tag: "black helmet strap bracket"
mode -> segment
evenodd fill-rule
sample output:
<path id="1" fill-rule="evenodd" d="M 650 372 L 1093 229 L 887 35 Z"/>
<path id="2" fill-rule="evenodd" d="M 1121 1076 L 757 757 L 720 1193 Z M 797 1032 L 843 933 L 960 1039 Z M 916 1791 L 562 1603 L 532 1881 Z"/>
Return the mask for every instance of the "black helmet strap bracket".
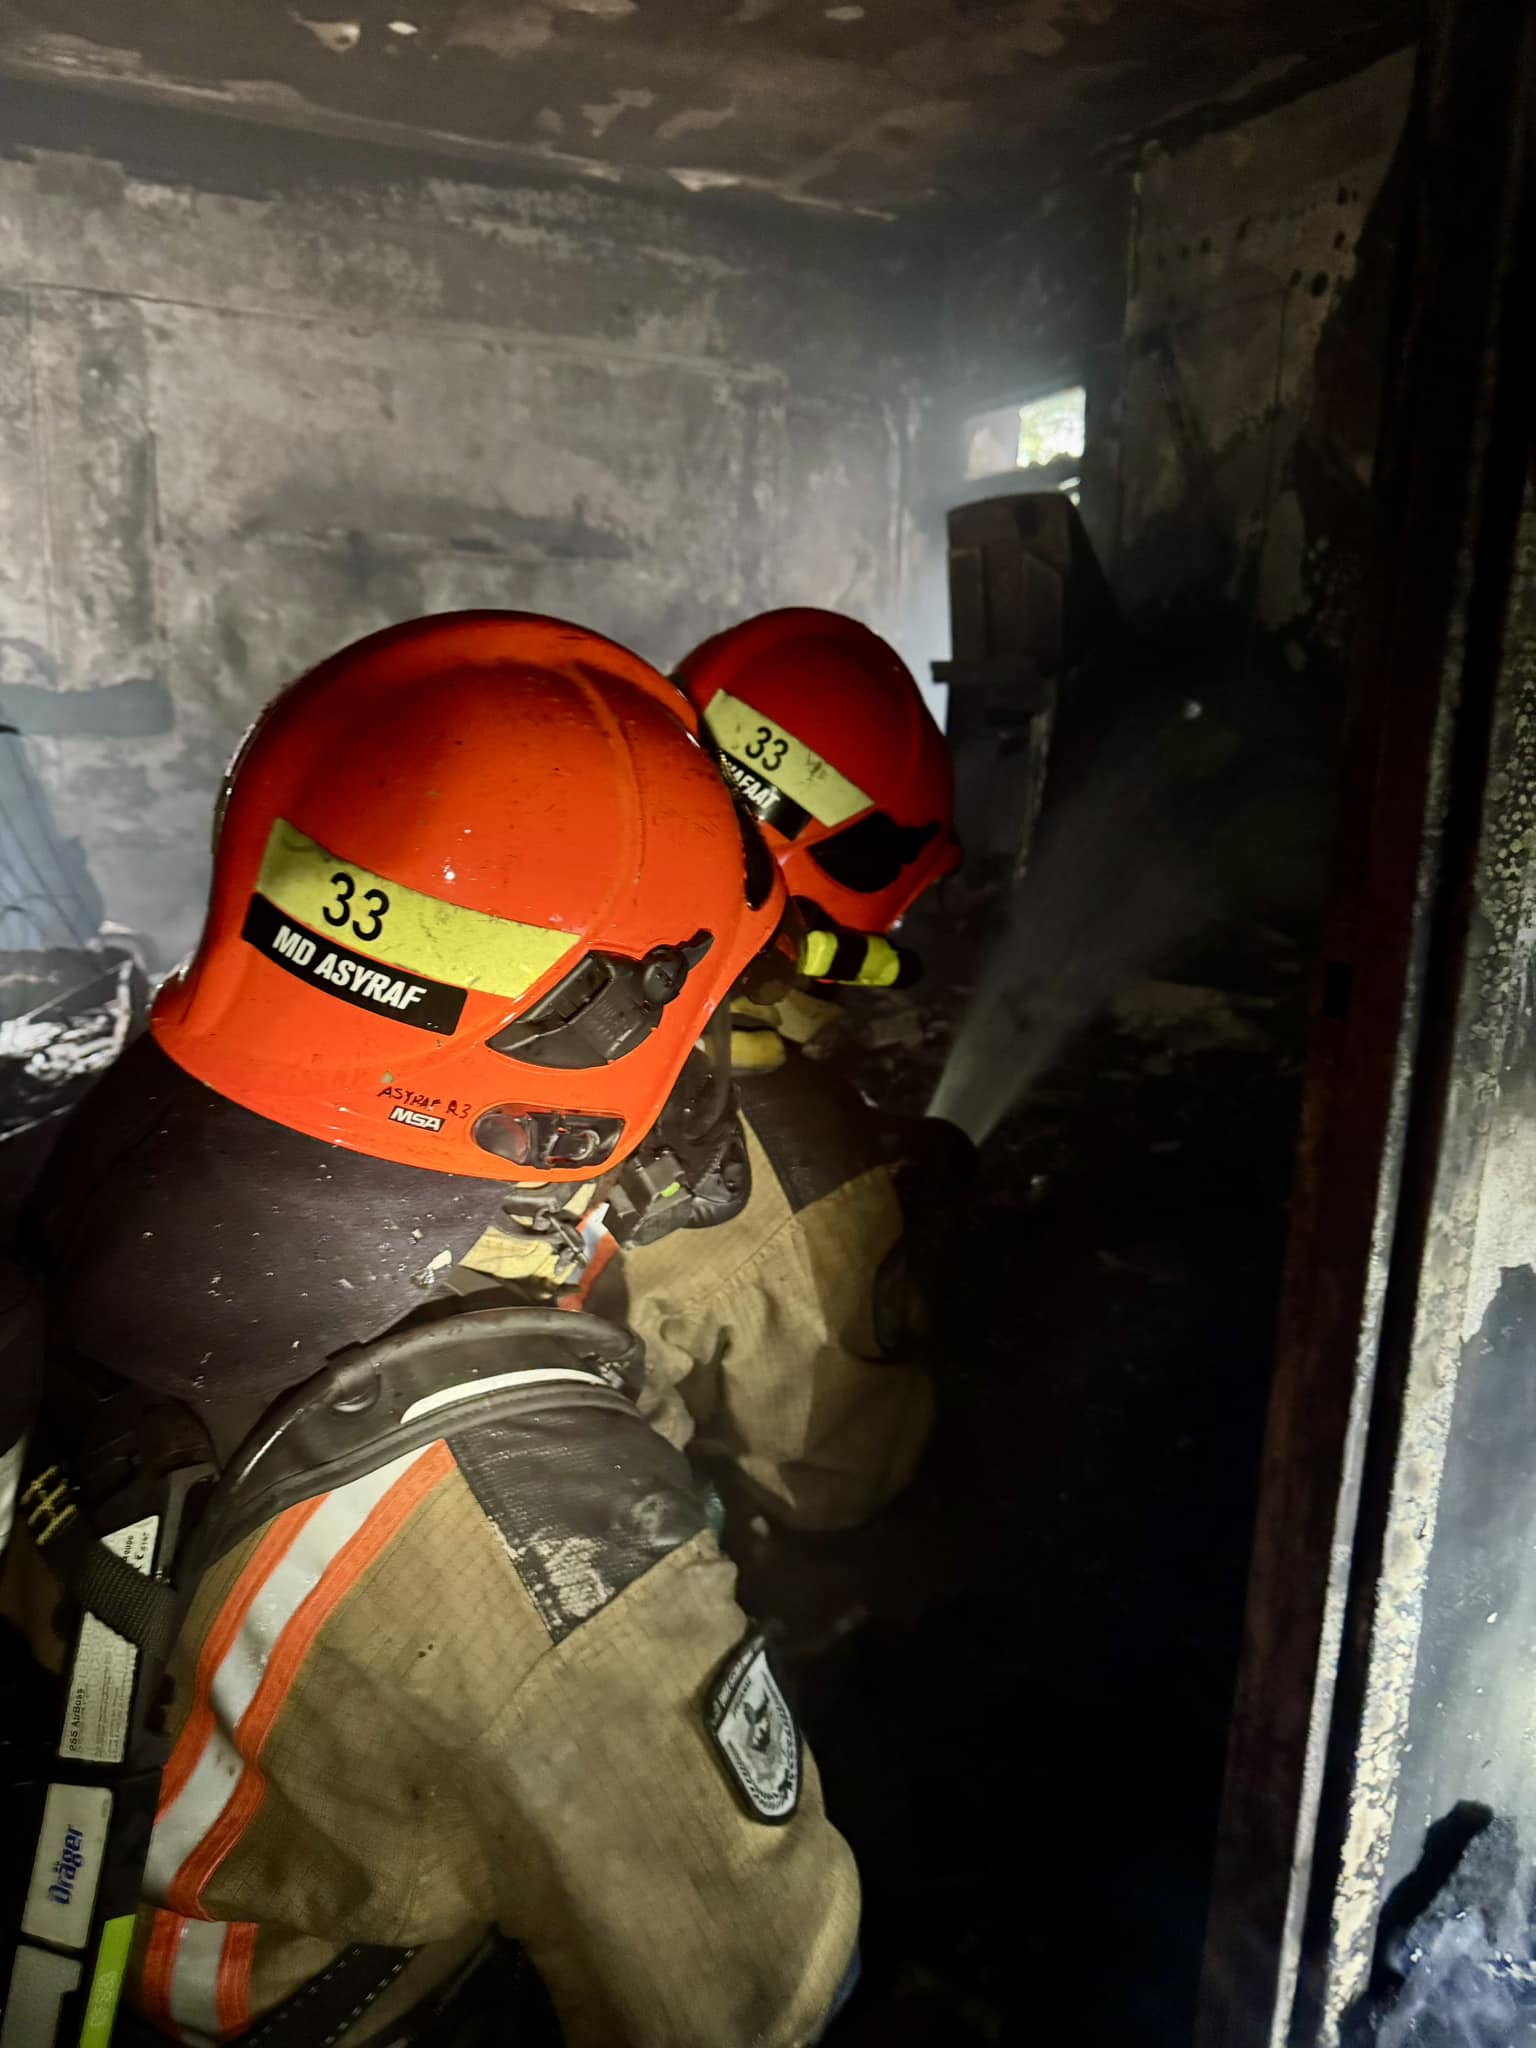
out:
<path id="1" fill-rule="evenodd" d="M 489 1048 L 528 1064 L 552 1069 L 579 1070 L 612 1064 L 633 1050 L 657 1029 L 667 1005 L 682 991 L 688 975 L 713 947 L 713 934 L 703 929 L 681 944 L 656 946 L 638 960 L 600 951 L 589 952 L 545 995 L 488 1041 Z"/>

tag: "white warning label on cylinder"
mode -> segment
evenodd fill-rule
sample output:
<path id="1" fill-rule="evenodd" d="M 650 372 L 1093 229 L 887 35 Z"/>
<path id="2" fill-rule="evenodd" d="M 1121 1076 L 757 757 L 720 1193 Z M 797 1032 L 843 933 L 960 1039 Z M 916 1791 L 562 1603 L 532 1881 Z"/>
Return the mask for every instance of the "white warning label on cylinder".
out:
<path id="1" fill-rule="evenodd" d="M 118 1763 L 126 1751 L 138 1649 L 89 1613 L 83 1617 L 72 1671 L 58 1751 L 60 1756 L 83 1762 Z M 150 1516 L 106 1536 L 105 1545 L 146 1576 L 152 1567 L 158 1517 Z"/>

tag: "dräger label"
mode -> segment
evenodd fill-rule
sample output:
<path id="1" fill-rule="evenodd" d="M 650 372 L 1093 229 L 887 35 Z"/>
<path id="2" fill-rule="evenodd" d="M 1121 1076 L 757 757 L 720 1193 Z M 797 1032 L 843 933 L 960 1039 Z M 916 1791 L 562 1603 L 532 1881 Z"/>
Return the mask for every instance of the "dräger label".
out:
<path id="1" fill-rule="evenodd" d="M 112 1796 L 106 1787 L 55 1783 L 48 1790 L 22 1922 L 23 1933 L 61 1947 L 80 1949 L 86 1944 L 110 1823 Z"/>
<path id="2" fill-rule="evenodd" d="M 252 896 L 242 929 L 242 938 L 280 967 L 328 994 L 373 1013 L 437 1034 L 450 1035 L 458 1025 L 466 997 L 465 989 L 409 975 L 361 956 L 289 921 L 263 895 Z"/>
<path id="3" fill-rule="evenodd" d="M 747 776 L 766 783 L 827 828 L 839 826 L 871 807 L 870 797 L 799 740 L 726 691 L 718 691 L 705 710 L 705 721 L 719 746 Z"/>

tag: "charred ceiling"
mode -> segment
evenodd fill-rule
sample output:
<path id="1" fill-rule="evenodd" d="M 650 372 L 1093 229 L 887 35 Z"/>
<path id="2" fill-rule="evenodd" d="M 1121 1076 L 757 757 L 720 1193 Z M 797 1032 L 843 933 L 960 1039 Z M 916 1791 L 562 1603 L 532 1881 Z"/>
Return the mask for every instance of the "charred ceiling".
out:
<path id="1" fill-rule="evenodd" d="M 1399 0 L 1059 0 L 864 0 L 333 0 L 0 0 L 0 73 L 475 159 L 611 179 L 664 181 L 688 191 L 745 190 L 804 206 L 878 214 L 911 214 L 1006 200 L 1147 134 L 1351 68 L 1407 34 L 1412 11 Z"/>

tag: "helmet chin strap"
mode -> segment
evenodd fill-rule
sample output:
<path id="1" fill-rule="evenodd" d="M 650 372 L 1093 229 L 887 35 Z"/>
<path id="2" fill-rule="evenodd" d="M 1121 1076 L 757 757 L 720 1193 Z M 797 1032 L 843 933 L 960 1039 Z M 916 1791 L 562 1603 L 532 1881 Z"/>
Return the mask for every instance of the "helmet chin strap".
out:
<path id="1" fill-rule="evenodd" d="M 731 1081 L 729 1008 L 723 1004 L 712 1016 L 653 1130 L 604 1184 L 608 1203 L 607 1228 L 622 1247 L 652 1244 L 677 1229 L 700 1227 L 729 1220 L 743 1209 L 750 1193 L 750 1174 Z"/>
<path id="2" fill-rule="evenodd" d="M 589 1252 L 581 1227 L 583 1215 L 599 1200 L 602 1182 L 581 1184 L 512 1185 L 504 1192 L 496 1228 L 511 1237 L 533 1239 L 548 1250 L 552 1263 L 552 1278 L 557 1287 L 566 1285 L 578 1274 Z"/>

